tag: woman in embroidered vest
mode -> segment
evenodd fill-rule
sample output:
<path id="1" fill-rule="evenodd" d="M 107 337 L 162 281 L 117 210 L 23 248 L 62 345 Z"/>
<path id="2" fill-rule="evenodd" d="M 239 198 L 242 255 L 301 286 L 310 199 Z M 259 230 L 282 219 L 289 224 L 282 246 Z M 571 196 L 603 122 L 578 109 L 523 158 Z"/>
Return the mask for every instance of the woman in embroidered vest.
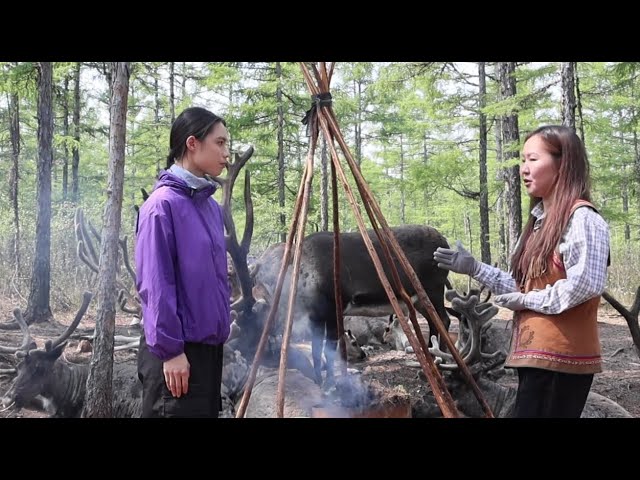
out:
<path id="1" fill-rule="evenodd" d="M 580 417 L 595 374 L 602 371 L 597 320 L 598 305 L 605 286 L 609 261 L 609 227 L 590 201 L 590 183 L 588 158 L 582 142 L 571 127 L 551 125 L 540 127 L 527 136 L 523 147 L 520 173 L 530 198 L 530 215 L 511 260 L 510 274 L 478 261 L 457 242 L 457 250 L 439 248 L 434 255 L 439 267 L 459 273 L 468 274 L 495 293 L 494 302 L 515 312 L 513 333 L 510 350 L 505 366 L 517 369 L 519 382 L 514 417 Z"/>

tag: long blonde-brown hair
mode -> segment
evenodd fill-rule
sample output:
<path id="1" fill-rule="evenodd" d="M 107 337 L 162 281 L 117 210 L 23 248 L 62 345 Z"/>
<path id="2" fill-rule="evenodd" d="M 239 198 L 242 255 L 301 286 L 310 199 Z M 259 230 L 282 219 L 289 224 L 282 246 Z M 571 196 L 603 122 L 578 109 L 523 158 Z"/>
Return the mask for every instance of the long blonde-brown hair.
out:
<path id="1" fill-rule="evenodd" d="M 577 199 L 590 200 L 590 172 L 587 154 L 583 143 L 571 127 L 556 125 L 546 125 L 538 128 L 526 136 L 525 142 L 536 135 L 540 138 L 558 166 L 558 172 L 553 189 L 553 201 L 551 206 L 545 213 L 545 217 L 540 230 L 535 236 L 531 237 L 536 218 L 530 214 L 524 229 L 518 246 L 511 259 L 511 271 L 518 284 L 522 286 L 527 278 L 535 278 L 543 274 L 547 269 L 547 264 L 568 223 L 572 206 Z M 543 198 L 530 196 L 530 212 Z"/>

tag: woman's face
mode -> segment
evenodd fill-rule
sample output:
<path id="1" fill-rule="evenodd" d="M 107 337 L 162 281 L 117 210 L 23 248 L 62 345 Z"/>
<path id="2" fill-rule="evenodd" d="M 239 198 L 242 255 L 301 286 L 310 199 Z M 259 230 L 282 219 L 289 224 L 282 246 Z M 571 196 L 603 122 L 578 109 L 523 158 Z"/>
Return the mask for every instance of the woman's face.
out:
<path id="1" fill-rule="evenodd" d="M 217 122 L 209 134 L 200 141 L 193 137 L 188 137 L 187 142 L 193 142 L 195 147 L 190 170 L 194 175 L 202 177 L 205 173 L 215 177 L 219 176 L 227 165 L 228 158 L 230 157 L 228 146 L 229 140 L 227 128 L 222 122 Z"/>
<path id="2" fill-rule="evenodd" d="M 522 153 L 522 162 L 520 167 L 520 171 L 526 190 L 530 195 L 544 200 L 549 198 L 553 193 L 559 169 L 556 161 L 552 155 L 548 152 L 545 145 L 539 135 L 534 135 L 525 142 Z"/>

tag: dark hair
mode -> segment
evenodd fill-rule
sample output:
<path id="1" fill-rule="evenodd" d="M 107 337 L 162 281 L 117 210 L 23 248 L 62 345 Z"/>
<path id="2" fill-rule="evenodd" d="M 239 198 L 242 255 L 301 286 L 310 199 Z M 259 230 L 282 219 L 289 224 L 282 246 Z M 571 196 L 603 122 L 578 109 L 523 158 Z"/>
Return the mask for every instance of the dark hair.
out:
<path id="1" fill-rule="evenodd" d="M 558 125 L 546 125 L 538 128 L 526 136 L 525 142 L 535 136 L 539 136 L 548 151 L 553 157 L 558 167 L 558 172 L 553 190 L 553 201 L 551 206 L 545 213 L 545 218 L 539 233 L 529 241 L 536 218 L 530 214 L 519 244 L 511 259 L 511 269 L 514 277 L 519 284 L 524 283 L 525 279 L 538 277 L 546 271 L 547 264 L 568 223 L 572 207 L 577 200 L 582 199 L 590 202 L 590 169 L 585 146 L 572 127 Z M 530 210 L 543 200 L 538 197 L 530 196 Z"/>
<path id="2" fill-rule="evenodd" d="M 220 122 L 226 127 L 225 120 L 206 109 L 201 107 L 190 107 L 181 112 L 172 125 L 170 134 L 169 151 L 167 158 L 167 169 L 171 167 L 176 159 L 181 159 L 185 152 L 186 146 L 186 139 L 192 135 L 200 141 L 207 136 L 215 125 Z"/>

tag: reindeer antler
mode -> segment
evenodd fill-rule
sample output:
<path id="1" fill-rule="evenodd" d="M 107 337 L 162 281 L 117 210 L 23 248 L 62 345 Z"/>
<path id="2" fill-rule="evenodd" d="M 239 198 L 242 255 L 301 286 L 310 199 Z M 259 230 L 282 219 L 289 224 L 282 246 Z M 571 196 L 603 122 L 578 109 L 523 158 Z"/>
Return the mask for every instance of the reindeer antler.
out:
<path id="1" fill-rule="evenodd" d="M 473 289 L 464 297 L 454 290 L 448 290 L 445 295 L 452 305 L 453 309 L 462 314 L 459 325 L 459 335 L 456 345 L 464 361 L 470 368 L 480 363 L 484 360 L 496 358 L 501 352 L 485 353 L 481 351 L 481 342 L 482 334 L 489 326 L 489 321 L 498 313 L 498 307 L 488 302 L 479 303 L 480 291 Z M 453 356 L 441 350 L 437 338 L 433 335 L 431 339 L 433 347 L 428 350 L 437 358 L 438 367 L 444 370 L 458 370 L 458 365 L 453 361 Z"/>
<path id="2" fill-rule="evenodd" d="M 253 206 L 250 187 L 250 170 L 245 170 L 244 199 L 246 210 L 246 219 L 242 242 L 238 243 L 235 225 L 232 214 L 231 204 L 234 185 L 241 170 L 253 154 L 255 150 L 251 147 L 240 155 L 236 153 L 234 162 L 228 165 L 228 173 L 226 178 L 215 178 L 215 180 L 223 185 L 223 200 L 222 207 L 226 232 L 225 236 L 227 249 L 233 262 L 235 273 L 239 282 L 242 295 L 232 304 L 232 309 L 237 310 L 250 311 L 255 301 L 252 292 L 252 282 L 248 267 L 247 258 L 253 233 L 254 221 Z"/>
<path id="3" fill-rule="evenodd" d="M 99 270 L 99 261 L 90 233 L 100 242 L 100 235 L 90 222 L 86 220 L 82 210 L 79 206 L 76 210 L 74 220 L 74 227 L 77 244 L 77 252 L 78 258 L 90 268 L 93 272 L 97 274 Z M 116 280 L 116 288 L 118 292 L 118 302 L 122 311 L 132 314 L 139 318 L 142 318 L 142 311 L 139 298 L 136 293 L 131 293 L 130 289 L 122 279 L 118 272 Z M 119 245 L 122 252 L 122 258 L 126 269 L 134 285 L 136 280 L 136 274 L 130 262 L 127 243 L 128 237 L 126 236 L 119 240 Z M 131 303 L 134 307 L 126 307 L 127 302 Z M 143 196 L 147 193 L 143 191 Z"/>
<path id="4" fill-rule="evenodd" d="M 21 345 L 18 347 L 8 347 L 0 345 L 0 353 L 5 353 L 18 354 L 18 352 L 26 352 L 32 349 L 36 348 L 36 344 L 33 340 L 30 335 L 29 328 L 22 315 L 20 308 L 15 308 L 13 312 L 16 322 L 19 326 L 23 334 L 23 339 Z"/>
<path id="5" fill-rule="evenodd" d="M 94 273 L 98 273 L 98 264 L 99 260 L 92 242 L 82 209 L 78 207 L 75 212 L 74 221 L 74 227 L 77 244 L 77 255 Z M 95 235 L 95 229 L 92 229 Z"/>
<path id="6" fill-rule="evenodd" d="M 45 341 L 45 350 L 49 351 L 53 349 L 61 344 L 71 335 L 78 325 L 83 317 L 87 310 L 93 294 L 89 291 L 85 291 L 83 295 L 83 300 L 82 304 L 75 317 L 73 321 L 62 335 L 53 341 L 49 340 Z"/>
<path id="7" fill-rule="evenodd" d="M 637 354 L 640 358 L 640 325 L 638 321 L 638 316 L 640 312 L 640 287 L 638 287 L 633 303 L 630 309 L 625 308 L 610 292 L 606 291 L 601 296 L 624 318 L 628 325 Z"/>

